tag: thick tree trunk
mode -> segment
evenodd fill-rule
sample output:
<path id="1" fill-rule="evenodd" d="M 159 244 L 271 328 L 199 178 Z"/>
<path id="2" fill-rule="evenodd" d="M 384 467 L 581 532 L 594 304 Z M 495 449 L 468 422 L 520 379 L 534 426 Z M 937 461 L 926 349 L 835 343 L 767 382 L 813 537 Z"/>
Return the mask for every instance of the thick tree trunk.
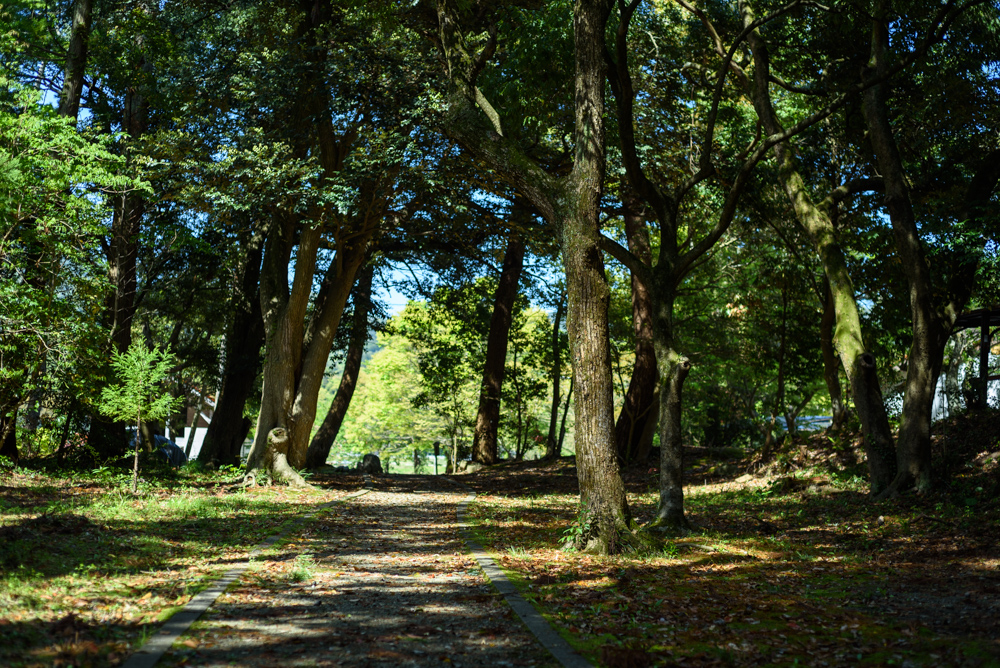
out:
<path id="1" fill-rule="evenodd" d="M 656 408 L 653 401 L 658 379 L 655 350 L 653 344 L 653 313 L 652 300 L 647 286 L 633 274 L 631 280 L 631 292 L 635 346 L 635 361 L 629 385 L 615 428 L 616 448 L 620 462 L 624 465 L 645 462 L 645 456 L 640 451 L 640 444 L 648 422 L 655 419 Z M 631 198 L 625 210 L 625 226 L 628 248 L 645 265 L 652 265 L 652 253 L 647 227 L 639 212 L 640 203 Z"/>
<path id="2" fill-rule="evenodd" d="M 363 262 L 367 243 L 374 230 L 374 224 L 367 224 L 338 249 L 321 285 L 307 329 L 305 323 L 321 234 L 320 228 L 307 227 L 300 232 L 292 287 L 287 286 L 288 264 L 297 220 L 284 219 L 271 234 L 266 245 L 261 277 L 261 298 L 267 345 L 263 376 L 262 400 L 254 441 L 247 463 L 247 472 L 266 465 L 267 434 L 273 429 L 281 427 L 288 442 L 286 458 L 291 470 L 305 466 L 310 434 L 315 417 L 318 395 L 333 339 L 357 270 Z M 300 484 L 285 470 L 283 480 L 292 484 Z"/>
<path id="3" fill-rule="evenodd" d="M 605 170 L 604 127 L 603 123 L 605 78 L 604 35 L 610 3 L 578 0 L 574 7 L 574 27 L 576 62 L 575 98 L 576 102 L 576 141 L 574 167 L 565 191 L 566 200 L 562 225 L 562 246 L 567 285 L 568 306 L 567 323 L 577 392 L 574 431 L 578 477 L 584 514 L 589 522 L 577 546 L 589 552 L 608 554 L 617 552 L 627 545 L 632 522 L 618 463 L 614 442 L 614 415 L 608 316 L 610 293 L 605 276 L 603 259 L 599 246 L 600 228 L 599 213 Z"/>
<path id="4" fill-rule="evenodd" d="M 871 492 L 878 494 L 888 487 L 895 475 L 896 462 L 891 432 L 875 370 L 874 357 L 865 350 L 856 298 L 842 249 L 837 241 L 835 228 L 828 214 L 814 203 L 805 182 L 797 170 L 795 153 L 791 145 L 786 142 L 774 146 L 779 178 L 799 222 L 809 235 L 819 256 L 832 294 L 837 324 L 833 336 L 834 347 L 838 351 L 850 384 L 865 438 L 865 448 L 869 464 Z M 770 73 L 767 47 L 757 30 L 748 36 L 754 60 L 753 87 L 754 108 L 768 135 L 780 134 L 783 130 L 772 104 L 769 92 Z M 744 5 L 744 25 L 752 24 L 754 17 L 748 6 Z"/>
<path id="5" fill-rule="evenodd" d="M 60 95 L 59 112 L 61 116 L 77 119 L 84 82 L 84 75 L 87 63 L 89 39 L 90 35 L 93 0 L 78 0 L 74 3 L 72 23 L 65 70 L 63 87 Z"/>
<path id="6" fill-rule="evenodd" d="M 498 462 L 497 440 L 500 412 L 501 391 L 505 374 L 508 342 L 510 329 L 513 318 L 513 308 L 518 292 L 518 285 L 523 266 L 525 247 L 523 239 L 517 231 L 511 231 L 494 298 L 494 307 L 490 323 L 474 437 L 472 459 L 477 462 L 490 465 Z"/>
<path id="7" fill-rule="evenodd" d="M 261 352 L 264 342 L 264 332 L 259 285 L 264 239 L 262 233 L 258 233 L 247 243 L 247 253 L 241 265 L 241 273 L 230 300 L 233 315 L 226 334 L 224 371 L 212 420 L 208 427 L 199 457 L 202 462 L 216 461 L 227 464 L 238 464 L 242 445 L 251 425 L 243 413 L 246 402 L 254 388 L 254 383 L 261 366 Z"/>
<path id="8" fill-rule="evenodd" d="M 662 393 L 660 408 L 661 442 L 660 461 L 660 496 L 657 514 L 652 526 L 671 532 L 682 532 L 691 528 L 684 512 L 683 491 L 683 448 L 681 426 L 683 384 L 690 370 L 690 362 L 685 358 L 674 354 L 662 367 L 666 391 Z"/>
<path id="9" fill-rule="evenodd" d="M 551 459 L 560 456 L 562 438 L 559 431 L 560 386 L 562 370 L 561 347 L 561 323 L 564 312 L 564 300 L 560 299 L 554 315 L 551 344 L 552 348 L 552 365 L 551 372 L 552 396 L 550 412 L 549 430 L 546 445 L 546 459 Z"/>
<path id="10" fill-rule="evenodd" d="M 371 294 L 374 269 L 374 264 L 370 263 L 361 271 L 353 292 L 354 310 L 351 336 L 338 389 L 325 418 L 313 438 L 307 451 L 306 464 L 307 468 L 317 468 L 325 464 L 351 402 L 358 378 L 365 349 L 369 336 L 369 316 L 371 309 Z"/>
<path id="11" fill-rule="evenodd" d="M 454 91 L 443 124 L 445 132 L 507 179 L 548 221 L 560 227 L 568 300 L 567 326 L 577 390 L 575 436 L 584 528 L 577 547 L 601 554 L 622 550 L 622 539 L 630 536 L 631 519 L 614 447 L 614 413 L 607 311 L 609 296 L 601 253 L 598 247 L 600 202 L 605 172 L 604 113 L 605 66 L 604 57 L 605 31 L 611 0 L 577 0 L 574 5 L 575 99 L 574 163 L 570 174 L 559 179 L 546 173 L 504 135 L 499 115 L 476 84 L 480 57 L 466 44 L 459 4 L 438 0 L 439 41 Z"/>

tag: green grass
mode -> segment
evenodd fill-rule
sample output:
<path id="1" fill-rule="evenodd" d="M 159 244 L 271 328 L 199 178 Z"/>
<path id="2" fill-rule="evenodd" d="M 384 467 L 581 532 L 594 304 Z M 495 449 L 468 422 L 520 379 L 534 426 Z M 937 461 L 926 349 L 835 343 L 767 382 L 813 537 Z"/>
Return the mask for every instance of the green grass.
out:
<path id="1" fill-rule="evenodd" d="M 9 666 L 107 662 L 139 645 L 151 628 L 174 613 L 196 593 L 246 557 L 249 549 L 299 515 L 302 507 L 331 498 L 327 492 L 295 492 L 282 488 L 243 490 L 232 486 L 233 472 L 205 472 L 193 467 L 161 477 L 144 476 L 137 495 L 130 494 L 128 476 L 104 468 L 84 474 L 58 476 L 22 470 L 0 476 L 3 493 L 0 509 L 0 645 L 0 664 Z M 292 577 L 305 577 L 309 564 L 303 561 Z"/>

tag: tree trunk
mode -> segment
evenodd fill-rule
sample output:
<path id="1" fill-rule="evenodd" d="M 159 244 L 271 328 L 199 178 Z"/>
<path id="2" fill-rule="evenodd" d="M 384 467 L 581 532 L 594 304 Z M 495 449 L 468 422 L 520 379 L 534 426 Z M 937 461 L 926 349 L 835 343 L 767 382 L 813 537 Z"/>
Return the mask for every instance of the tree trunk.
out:
<path id="1" fill-rule="evenodd" d="M 307 468 L 317 468 L 325 464 L 351 402 L 358 378 L 365 349 L 369 336 L 369 316 L 371 309 L 371 293 L 374 270 L 374 263 L 369 263 L 361 272 L 352 294 L 354 303 L 353 325 L 344 367 L 338 389 L 325 418 L 312 440 L 307 451 L 306 464 Z"/>
<path id="2" fill-rule="evenodd" d="M 655 406 L 653 401 L 658 379 L 658 373 L 652 337 L 653 315 L 652 301 L 647 287 L 634 273 L 631 277 L 631 294 L 635 343 L 635 361 L 630 381 L 615 428 L 616 449 L 620 462 L 624 465 L 644 462 L 645 458 L 640 452 L 640 444 L 647 422 L 655 419 Z M 641 205 L 634 197 L 628 197 L 624 214 L 626 235 L 629 250 L 645 265 L 652 265 L 652 252 L 647 227 L 638 210 Z"/>
<path id="3" fill-rule="evenodd" d="M 604 95 L 605 85 L 605 31 L 611 0 L 577 0 L 574 5 L 575 101 L 574 161 L 572 171 L 565 177 L 552 177 L 504 135 L 500 117 L 476 84 L 480 57 L 466 43 L 459 3 L 437 0 L 439 42 L 453 89 L 442 125 L 445 132 L 504 177 L 551 223 L 559 228 L 567 285 L 568 308 L 567 323 L 577 391 L 575 437 L 584 530 L 577 546 L 592 552 L 609 553 L 622 549 L 621 539 L 630 536 L 631 518 L 617 460 L 614 441 L 614 412 L 607 311 L 609 295 L 600 249 L 599 211 L 605 171 Z"/>
<path id="4" fill-rule="evenodd" d="M 901 158 L 886 111 L 887 83 L 871 86 L 865 93 L 863 106 L 868 135 L 873 147 L 878 168 L 885 183 L 885 201 L 894 233 L 897 253 L 909 285 L 912 326 L 912 340 L 907 362 L 907 374 L 899 433 L 896 446 L 897 473 L 887 493 L 896 493 L 914 485 L 921 494 L 931 489 L 931 450 L 930 429 L 934 392 L 941 367 L 944 349 L 954 318 L 941 315 L 935 311 L 933 285 L 917 227 Z M 865 73 L 884 75 L 889 67 L 889 40 L 887 20 L 888 2 L 880 2 L 873 20 L 870 63 Z"/>
<path id="5" fill-rule="evenodd" d="M 11 461 L 15 467 L 18 465 L 20 456 L 17 444 L 16 433 L 17 408 L 11 410 L 10 417 L 0 417 L 0 456 L 5 457 Z"/>
<path id="6" fill-rule="evenodd" d="M 690 362 L 676 351 L 673 336 L 673 313 L 675 294 L 675 279 L 665 259 L 661 259 L 655 278 L 653 298 L 653 305 L 656 321 L 653 328 L 657 364 L 660 376 L 659 428 L 660 438 L 660 475 L 659 486 L 660 498 L 656 517 L 650 526 L 669 533 L 685 533 L 692 528 L 684 513 L 683 490 L 682 397 L 683 384 L 690 370 Z"/>
<path id="7" fill-rule="evenodd" d="M 518 285 L 522 271 L 525 248 L 524 241 L 517 231 L 511 230 L 494 298 L 494 308 L 491 316 L 475 430 L 472 458 L 476 462 L 491 465 L 498 462 L 497 437 L 500 414 L 500 400 L 505 371 L 509 334 L 513 316 L 513 306 L 518 294 Z"/>
<path id="8" fill-rule="evenodd" d="M 561 322 L 564 312 L 564 294 L 558 303 L 554 317 L 552 335 L 552 366 L 551 371 L 552 395 L 550 410 L 549 430 L 546 445 L 546 459 L 552 459 L 560 456 L 560 448 L 562 439 L 559 430 L 560 385 L 562 369 L 561 348 Z"/>
<path id="9" fill-rule="evenodd" d="M 574 387 L 574 376 L 571 374 L 570 382 L 565 401 L 561 418 L 559 432 L 557 447 L 557 456 L 561 456 L 565 436 L 567 429 L 567 420 Z"/>
<path id="10" fill-rule="evenodd" d="M 604 56 L 604 32 L 611 3 L 579 0 L 574 5 L 574 28 L 576 63 L 575 95 L 576 139 L 574 166 L 565 191 L 566 203 L 562 220 L 562 246 L 568 297 L 567 325 L 577 393 L 574 430 L 577 468 L 583 512 L 589 523 L 576 545 L 585 551 L 602 554 L 616 553 L 624 547 L 622 540 L 630 536 L 631 517 L 617 459 L 614 438 L 614 415 L 608 313 L 610 293 L 605 276 L 603 257 L 599 249 L 600 225 L 600 203 L 605 172 L 604 115 L 605 65 Z"/>
<path id="11" fill-rule="evenodd" d="M 367 242 L 374 230 L 374 223 L 367 223 L 338 249 L 321 285 L 307 330 L 305 320 L 310 299 L 321 233 L 319 227 L 307 227 L 300 232 L 292 287 L 288 287 L 288 267 L 297 221 L 283 216 L 267 240 L 261 275 L 261 298 L 267 345 L 263 374 L 262 400 L 254 441 L 247 463 L 248 473 L 275 460 L 266 458 L 267 436 L 273 428 L 281 428 L 288 443 L 285 455 L 289 468 L 280 472 L 282 482 L 301 483 L 288 472 L 305 466 L 310 434 L 315 417 L 318 395 L 333 339 L 356 273 L 364 259 Z"/>
<path id="12" fill-rule="evenodd" d="M 834 432 L 839 432 L 842 428 L 847 416 L 847 407 L 844 401 L 841 387 L 839 369 L 836 352 L 833 345 L 833 335 L 835 320 L 835 312 L 833 296 L 828 281 L 824 278 L 824 294 L 823 313 L 820 325 L 820 336 L 821 352 L 823 360 L 824 378 L 831 402 L 832 423 L 829 429 Z"/>
<path id="13" fill-rule="evenodd" d="M 77 120 L 79 107 L 84 83 L 84 77 L 88 56 L 88 46 L 90 34 L 93 0 L 77 0 L 74 4 L 70 37 L 64 75 L 64 82 L 59 101 L 59 115 Z"/>
<path id="14" fill-rule="evenodd" d="M 888 487 L 895 475 L 896 464 L 891 432 L 875 370 L 874 356 L 865 350 L 856 298 L 842 249 L 837 241 L 835 228 L 829 214 L 815 204 L 803 179 L 797 169 L 797 159 L 790 143 L 786 142 L 773 147 L 780 181 L 790 201 L 798 222 L 808 233 L 820 258 L 833 298 L 836 321 L 833 340 L 848 378 L 865 438 L 865 448 L 869 464 L 871 492 L 877 494 Z M 754 58 L 753 83 L 753 100 L 755 109 L 768 136 L 783 132 L 769 94 L 770 73 L 767 46 L 756 29 L 748 39 Z M 744 25 L 750 25 L 755 19 L 748 6 L 744 4 Z"/>
<path id="15" fill-rule="evenodd" d="M 247 399 L 254 390 L 254 383 L 261 366 L 261 352 L 264 342 L 264 333 L 259 286 L 264 238 L 263 233 L 256 233 L 247 243 L 247 250 L 231 299 L 232 317 L 226 335 L 224 368 L 221 385 L 212 420 L 208 427 L 199 457 L 202 462 L 214 461 L 234 465 L 239 464 L 241 448 L 251 425 L 243 414 Z"/>

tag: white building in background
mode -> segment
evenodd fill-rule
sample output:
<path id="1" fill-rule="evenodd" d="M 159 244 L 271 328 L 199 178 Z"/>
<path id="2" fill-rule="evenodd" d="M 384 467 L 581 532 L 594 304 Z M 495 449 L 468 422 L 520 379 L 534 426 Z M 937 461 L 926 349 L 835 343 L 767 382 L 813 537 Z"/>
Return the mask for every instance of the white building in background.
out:
<path id="1" fill-rule="evenodd" d="M 172 434 L 168 427 L 166 431 L 166 437 L 170 439 L 185 452 L 189 460 L 197 459 L 203 444 L 208 427 L 214 414 L 215 400 L 214 396 L 202 395 L 194 390 L 193 395 L 199 406 L 188 406 L 187 411 L 184 432 L 180 435 Z"/>

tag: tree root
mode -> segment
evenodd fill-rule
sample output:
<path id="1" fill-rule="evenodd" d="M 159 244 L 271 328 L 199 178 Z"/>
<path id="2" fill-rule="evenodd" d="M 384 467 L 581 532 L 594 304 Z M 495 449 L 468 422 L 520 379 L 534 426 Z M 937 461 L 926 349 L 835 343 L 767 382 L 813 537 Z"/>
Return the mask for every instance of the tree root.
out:
<path id="1" fill-rule="evenodd" d="M 268 433 L 267 442 L 267 448 L 260 467 L 268 474 L 273 484 L 283 484 L 290 487 L 311 489 L 313 487 L 288 463 L 287 454 L 289 443 L 288 435 L 285 429 L 279 427 L 273 429 Z M 246 471 L 243 484 L 246 487 L 252 487 L 256 482 L 256 468 Z"/>

